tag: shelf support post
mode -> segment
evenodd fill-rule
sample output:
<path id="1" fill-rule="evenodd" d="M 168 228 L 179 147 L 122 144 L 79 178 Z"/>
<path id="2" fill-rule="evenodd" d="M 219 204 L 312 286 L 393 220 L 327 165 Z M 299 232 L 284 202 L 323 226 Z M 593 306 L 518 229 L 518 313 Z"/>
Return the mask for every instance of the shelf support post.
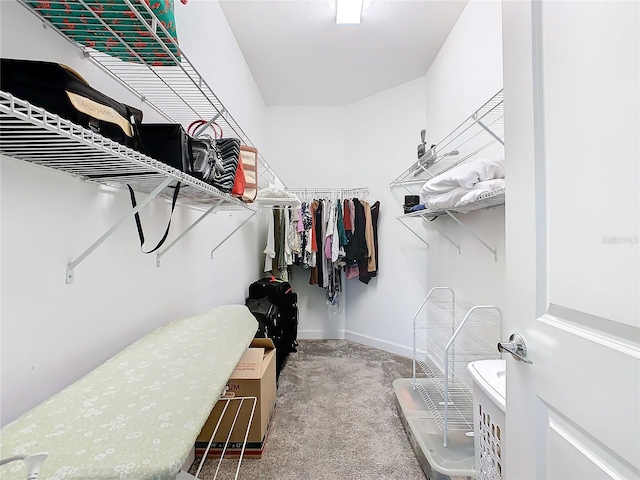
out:
<path id="1" fill-rule="evenodd" d="M 470 229 L 465 225 L 454 215 L 448 210 L 445 212 L 457 223 L 462 227 L 471 235 L 489 250 L 494 256 L 494 261 L 497 262 L 497 250 L 490 246 Z"/>
<path id="2" fill-rule="evenodd" d="M 125 215 L 104 234 L 78 257 L 70 263 L 68 265 L 66 271 L 66 283 L 69 284 L 73 283 L 74 279 L 74 268 L 88 256 L 110 236 L 114 233 L 116 229 L 133 215 L 137 213 L 160 193 L 165 188 L 175 179 L 168 177 L 135 207 Z"/>
<path id="3" fill-rule="evenodd" d="M 156 256 L 156 266 L 160 268 L 160 258 L 170 249 L 181 239 L 197 225 L 203 220 L 211 213 L 215 211 L 220 205 L 223 201 L 223 199 L 220 199 L 213 205 L 191 225 L 166 247 L 158 252 Z"/>
<path id="4" fill-rule="evenodd" d="M 240 224 L 232 231 L 221 241 L 212 249 L 211 254 L 211 259 L 213 259 L 214 253 L 218 248 L 228 240 L 231 236 L 248 222 L 258 211 L 253 211 L 251 215 Z"/>

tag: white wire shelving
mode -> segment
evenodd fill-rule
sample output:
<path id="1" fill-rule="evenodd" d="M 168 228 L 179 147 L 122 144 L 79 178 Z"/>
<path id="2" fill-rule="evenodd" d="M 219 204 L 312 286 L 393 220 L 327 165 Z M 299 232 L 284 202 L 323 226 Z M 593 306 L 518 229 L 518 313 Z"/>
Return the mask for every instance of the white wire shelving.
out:
<path id="1" fill-rule="evenodd" d="M 187 125 L 198 118 L 216 122 L 222 129 L 225 137 L 238 137 L 243 145 L 256 147 L 190 61 L 185 53 L 154 14 L 147 2 L 143 0 L 118 0 L 110 3 L 118 4 L 117 26 L 102 3 L 90 0 L 37 1 L 17 0 L 41 19 L 47 27 L 52 28 L 84 53 L 91 60 L 170 122 Z M 259 153 L 259 186 L 265 186 L 280 180 L 265 158 Z M 125 61 L 90 47 L 94 42 L 107 43 L 117 46 L 121 52 L 127 54 L 133 61 Z"/>
<path id="2" fill-rule="evenodd" d="M 116 188 L 126 188 L 128 184 L 137 192 L 147 194 L 132 211 L 128 213 L 101 237 L 68 265 L 66 275 L 67 284 L 74 281 L 74 268 L 99 246 L 125 221 L 156 197 L 171 199 L 178 183 L 180 183 L 179 203 L 205 210 L 204 214 L 170 244 L 157 252 L 157 261 L 158 266 L 161 257 L 187 233 L 209 214 L 217 210 L 250 211 L 252 216 L 259 212 L 259 207 L 245 204 L 235 197 L 221 192 L 214 187 L 165 164 L 70 122 L 0 90 L 0 153 L 21 160 L 51 168 L 93 182 Z M 212 249 L 212 253 L 234 233 L 237 229 Z"/>
<path id="3" fill-rule="evenodd" d="M 417 194 L 422 186 L 429 180 L 490 150 L 501 149 L 504 145 L 504 115 L 503 92 L 500 91 L 469 117 L 452 132 L 389 184 L 391 188 L 401 187 L 410 194 Z M 461 244 L 449 236 L 432 221 L 439 217 L 450 218 L 489 250 L 497 262 L 497 251 L 464 223 L 459 214 L 465 214 L 469 212 L 498 206 L 505 204 L 505 186 L 482 194 L 473 202 L 466 205 L 434 210 L 422 210 L 401 215 L 396 218 L 425 244 L 430 246 L 413 227 L 412 218 L 420 218 L 437 230 L 461 253 Z"/>
<path id="4" fill-rule="evenodd" d="M 443 433 L 443 447 L 447 446 L 448 431 L 459 430 L 473 432 L 473 384 L 467 369 L 467 364 L 473 361 L 501 357 L 495 346 L 500 340 L 502 332 L 502 312 L 494 305 L 472 305 L 457 298 L 453 290 L 447 287 L 435 287 L 430 290 L 413 317 L 414 338 L 413 352 L 413 389 L 418 391 Z"/>
<path id="5" fill-rule="evenodd" d="M 237 137 L 244 145 L 255 146 L 218 98 L 144 0 L 114 0 L 111 4 L 117 11 L 106 11 L 102 3 L 91 0 L 37 1 L 17 0 L 40 19 L 45 27 L 50 28 L 81 50 L 83 54 L 170 122 L 186 125 L 200 118 L 219 124 L 225 137 Z M 74 268 L 100 245 L 121 225 L 156 197 L 170 200 L 179 181 L 181 187 L 177 203 L 203 210 L 203 214 L 176 238 L 156 253 L 156 263 L 159 267 L 161 257 L 211 213 L 221 210 L 245 211 L 251 214 L 212 249 L 211 255 L 260 210 L 259 206 L 246 204 L 206 183 L 54 115 L 4 92 L 0 92 L 1 153 L 17 159 L 49 167 L 90 181 L 117 188 L 131 187 L 134 191 L 146 195 L 133 209 L 67 266 L 66 283 L 74 283 Z M 266 160 L 259 153 L 258 184 L 282 183 Z M 120 54 L 128 55 L 127 62 L 96 49 L 98 43 L 118 47 Z"/>
<path id="6" fill-rule="evenodd" d="M 421 185 L 428 180 L 451 169 L 475 157 L 495 144 L 504 145 L 504 114 L 503 91 L 501 90 L 434 147 L 391 182 L 390 187 L 400 186 Z"/>

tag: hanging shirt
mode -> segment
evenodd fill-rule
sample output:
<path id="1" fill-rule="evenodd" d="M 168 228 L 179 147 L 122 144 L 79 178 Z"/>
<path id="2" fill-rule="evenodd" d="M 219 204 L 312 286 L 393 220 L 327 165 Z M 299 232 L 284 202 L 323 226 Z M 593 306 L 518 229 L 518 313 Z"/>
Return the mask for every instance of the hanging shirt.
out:
<path id="1" fill-rule="evenodd" d="M 365 236 L 368 254 L 367 253 L 368 263 L 368 272 L 376 271 L 376 262 L 374 244 L 373 226 L 371 212 L 371 207 L 369 203 L 365 201 L 361 201 L 364 207 L 365 215 Z"/>
<path id="2" fill-rule="evenodd" d="M 374 239 L 374 248 L 376 264 L 375 267 L 375 271 L 369 273 L 373 277 L 377 276 L 377 271 L 378 273 L 380 263 L 378 253 L 378 232 L 377 228 L 378 220 L 380 209 L 380 202 L 376 201 L 371 207 L 371 213 L 373 229 Z"/>
<path id="3" fill-rule="evenodd" d="M 343 220 L 345 230 L 351 232 L 349 233 L 353 233 L 352 228 L 351 212 L 350 208 L 349 199 L 345 199 L 343 203 L 344 205 L 344 222 Z"/>
<path id="4" fill-rule="evenodd" d="M 267 239 L 267 244 L 265 249 L 263 252 L 265 255 L 265 261 L 264 272 L 268 272 L 272 270 L 273 266 L 273 260 L 275 257 L 274 232 L 274 216 L 272 211 L 268 216 Z"/>

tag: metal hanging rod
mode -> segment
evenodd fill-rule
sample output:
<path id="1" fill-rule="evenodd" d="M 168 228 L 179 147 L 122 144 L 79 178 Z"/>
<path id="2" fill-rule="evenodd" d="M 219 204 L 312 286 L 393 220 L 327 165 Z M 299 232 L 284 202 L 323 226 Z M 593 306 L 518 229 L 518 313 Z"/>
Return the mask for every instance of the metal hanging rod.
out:
<path id="1" fill-rule="evenodd" d="M 363 198 L 369 196 L 369 189 L 365 187 L 361 188 L 287 188 L 286 191 L 308 199 L 312 197 L 323 196 L 327 196 L 346 198 L 350 197 Z"/>

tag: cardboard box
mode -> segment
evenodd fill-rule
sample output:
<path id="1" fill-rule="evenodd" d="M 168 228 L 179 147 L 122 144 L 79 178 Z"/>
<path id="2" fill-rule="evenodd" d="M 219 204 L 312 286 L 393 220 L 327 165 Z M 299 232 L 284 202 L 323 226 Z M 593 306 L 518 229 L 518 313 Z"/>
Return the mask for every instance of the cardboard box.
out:
<path id="1" fill-rule="evenodd" d="M 269 425 L 275 409 L 276 395 L 276 351 L 272 340 L 268 338 L 255 338 L 237 365 L 227 384 L 229 394 L 235 397 L 257 397 L 257 403 L 249 431 L 245 453 L 245 457 L 260 458 L 266 441 Z M 249 421 L 253 402 L 245 399 L 239 414 L 224 457 L 234 458 L 239 455 Z M 239 401 L 231 401 L 228 406 L 212 445 L 209 456 L 219 458 L 240 403 Z M 224 400 L 219 400 L 197 438 L 196 445 L 196 453 L 201 455 L 206 448 L 226 403 Z"/>

